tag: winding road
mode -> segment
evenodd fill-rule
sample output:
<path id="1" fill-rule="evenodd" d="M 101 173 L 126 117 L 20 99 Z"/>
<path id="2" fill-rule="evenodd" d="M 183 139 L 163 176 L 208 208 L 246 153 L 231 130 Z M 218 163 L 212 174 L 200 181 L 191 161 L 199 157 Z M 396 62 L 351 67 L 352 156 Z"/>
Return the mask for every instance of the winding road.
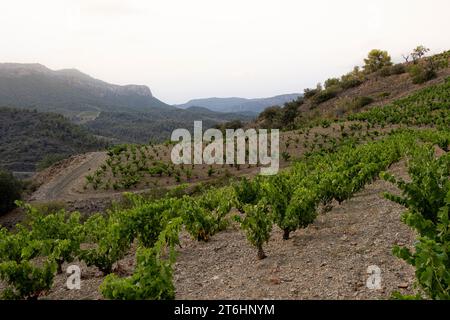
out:
<path id="1" fill-rule="evenodd" d="M 43 201 L 66 200 L 78 199 L 81 197 L 90 197 L 94 195 L 83 194 L 76 191 L 83 187 L 85 177 L 89 172 L 94 171 L 106 160 L 107 156 L 106 152 L 91 152 L 93 153 L 88 153 L 81 163 L 69 166 L 55 176 L 48 182 L 43 184 L 33 195 L 31 200 L 36 201 Z"/>

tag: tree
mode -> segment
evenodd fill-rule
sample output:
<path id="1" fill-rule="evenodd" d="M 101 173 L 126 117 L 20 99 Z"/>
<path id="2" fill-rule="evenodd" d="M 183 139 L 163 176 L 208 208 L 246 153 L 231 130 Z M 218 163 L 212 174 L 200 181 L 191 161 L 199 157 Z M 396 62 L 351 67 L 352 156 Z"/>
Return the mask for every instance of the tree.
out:
<path id="1" fill-rule="evenodd" d="M 6 213 L 11 210 L 15 208 L 15 204 L 13 203 L 17 200 L 20 200 L 21 196 L 22 186 L 20 182 L 10 173 L 6 171 L 0 170 L 0 214 Z"/>
<path id="2" fill-rule="evenodd" d="M 411 54 L 411 56 L 413 60 L 414 64 L 417 64 L 418 60 L 420 60 L 426 53 L 430 51 L 430 49 L 425 47 L 426 46 L 420 45 L 416 47 Z"/>
<path id="3" fill-rule="evenodd" d="M 326 80 L 324 84 L 325 88 L 325 89 L 329 89 L 331 87 L 335 86 L 339 86 L 340 84 L 340 79 L 336 78 L 331 78 L 327 80 Z"/>
<path id="4" fill-rule="evenodd" d="M 364 71 L 367 73 L 372 73 L 377 71 L 386 66 L 391 66 L 392 64 L 391 58 L 387 51 L 383 51 L 378 49 L 374 49 L 369 52 L 368 56 L 364 61 L 365 63 L 364 67 Z"/>

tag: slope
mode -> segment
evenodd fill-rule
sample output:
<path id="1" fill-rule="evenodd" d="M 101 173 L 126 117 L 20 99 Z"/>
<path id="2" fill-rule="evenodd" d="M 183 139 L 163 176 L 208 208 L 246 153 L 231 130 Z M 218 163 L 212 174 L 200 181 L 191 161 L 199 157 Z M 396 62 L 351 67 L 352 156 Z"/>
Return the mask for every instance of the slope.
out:
<path id="1" fill-rule="evenodd" d="M 37 163 L 46 157 L 66 157 L 73 154 L 86 152 L 103 148 L 107 145 L 107 141 L 97 138 L 84 128 L 71 123 L 61 115 L 50 113 L 42 113 L 33 111 L 9 108 L 0 108 L 0 156 L 0 166 L 13 171 L 35 171 Z"/>

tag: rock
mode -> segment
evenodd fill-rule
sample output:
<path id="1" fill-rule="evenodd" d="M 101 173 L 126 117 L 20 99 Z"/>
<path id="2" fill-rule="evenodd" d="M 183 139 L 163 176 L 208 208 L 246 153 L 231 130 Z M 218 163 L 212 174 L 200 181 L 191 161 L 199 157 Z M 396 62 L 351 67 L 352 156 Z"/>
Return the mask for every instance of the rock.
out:
<path id="1" fill-rule="evenodd" d="M 398 288 L 405 289 L 407 289 L 409 285 L 407 284 L 409 283 L 400 283 L 398 286 Z"/>
<path id="2" fill-rule="evenodd" d="M 270 283 L 276 285 L 282 284 L 281 283 L 281 279 L 278 277 L 274 277 L 276 276 L 270 278 Z"/>

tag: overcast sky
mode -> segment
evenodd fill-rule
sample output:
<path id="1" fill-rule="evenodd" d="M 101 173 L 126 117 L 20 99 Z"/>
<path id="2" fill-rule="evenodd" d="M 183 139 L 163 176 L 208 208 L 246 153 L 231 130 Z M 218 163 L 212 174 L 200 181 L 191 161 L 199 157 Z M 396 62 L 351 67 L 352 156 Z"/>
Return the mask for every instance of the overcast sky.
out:
<path id="1" fill-rule="evenodd" d="M 122 0 L 0 0 L 0 62 L 38 62 L 54 69 L 75 68 L 105 81 L 120 84 L 144 84 L 149 86 L 155 96 L 168 103 L 182 103 L 190 99 L 217 96 L 265 97 L 284 93 L 299 92 L 329 77 L 343 74 L 359 63 L 371 48 L 387 49 L 395 60 L 401 60 L 401 54 L 409 51 L 418 44 L 423 44 L 437 52 L 450 48 L 450 0 L 313 0 Z"/>

